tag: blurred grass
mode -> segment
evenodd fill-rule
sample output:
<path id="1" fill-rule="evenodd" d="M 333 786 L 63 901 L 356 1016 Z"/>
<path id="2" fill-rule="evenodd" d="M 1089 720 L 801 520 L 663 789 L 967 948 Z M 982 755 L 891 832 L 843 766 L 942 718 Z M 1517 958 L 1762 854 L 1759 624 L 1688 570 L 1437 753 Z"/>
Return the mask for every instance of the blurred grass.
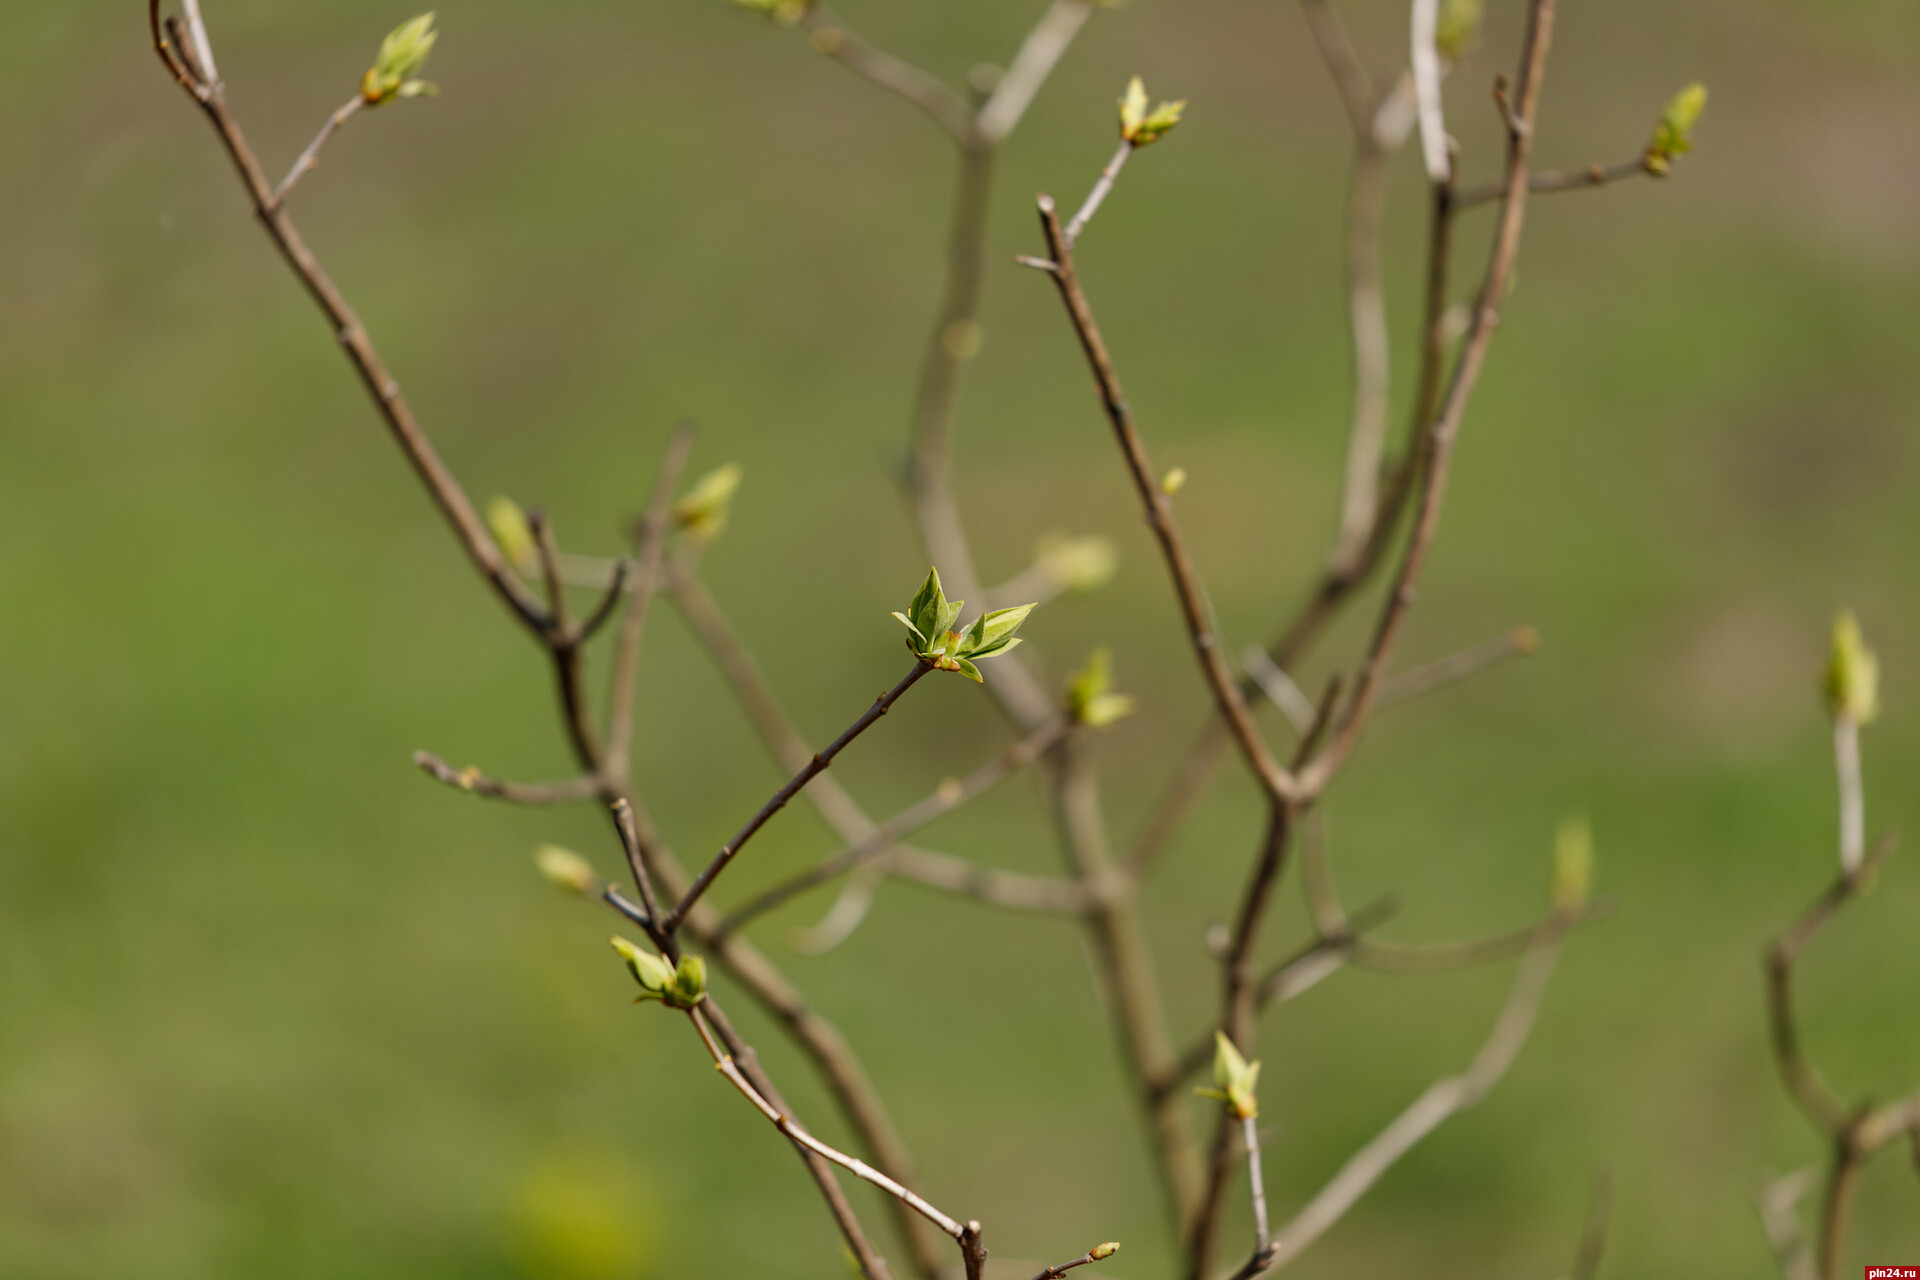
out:
<path id="1" fill-rule="evenodd" d="M 0 824 L 0 1273 L 30 1277 L 830 1275 L 836 1246 L 805 1179 L 664 1019 L 630 1011 L 599 920 L 539 891 L 526 852 L 552 838 L 613 862 L 591 814 L 514 812 L 445 794 L 407 767 L 416 746 L 518 777 L 564 770 L 543 671 L 459 561 L 298 291 L 252 227 L 212 139 L 155 66 L 129 6 L 10 6 L 0 152 Z M 1543 654 L 1384 717 L 1328 807 L 1345 893 L 1401 892 L 1408 940 L 1497 929 L 1538 909 L 1554 822 L 1587 811 L 1618 916 L 1574 940 L 1533 1042 L 1495 1096 L 1422 1147 L 1295 1269 L 1299 1275 L 1542 1275 L 1565 1263 L 1594 1166 L 1617 1173 L 1607 1277 L 1768 1273 L 1748 1195 L 1764 1174 L 1818 1157 L 1765 1055 L 1756 950 L 1831 874 L 1834 817 L 1825 728 L 1812 688 L 1831 611 L 1855 605 L 1888 670 L 1887 715 L 1866 737 L 1870 822 L 1914 829 L 1920 621 L 1914 468 L 1920 23 L 1888 0 L 1633 2 L 1567 8 L 1548 92 L 1543 160 L 1566 165 L 1630 155 L 1668 92 L 1694 76 L 1713 87 L 1700 147 L 1670 180 L 1542 201 L 1460 461 L 1407 662 L 1532 622 Z M 443 5 L 439 100 L 356 120 L 301 189 L 298 212 L 469 489 L 545 505 L 571 547 L 610 552 L 675 416 L 702 420 L 698 465 L 741 459 L 749 478 L 709 574 L 807 733 L 834 733 L 898 667 L 889 610 L 924 570 L 888 481 L 937 284 L 950 163 L 924 121 L 727 4 Z M 1105 531 L 1126 554 L 1117 583 L 1036 615 L 1030 648 L 1059 673 L 1106 640 L 1143 712 L 1102 741 L 1115 831 L 1125 833 L 1204 714 L 1177 623 L 1050 292 L 1008 262 L 1034 245 L 1030 192 L 1078 193 L 1107 153 L 1111 97 L 1129 73 L 1195 103 L 1177 138 L 1138 160 L 1084 243 L 1084 268 L 1158 462 L 1190 470 L 1182 505 L 1226 632 L 1241 644 L 1267 632 L 1311 575 L 1332 524 L 1346 386 L 1339 243 L 1344 126 L 1294 9 L 1239 0 L 1142 3 L 1095 19 L 1003 159 L 983 353 L 961 395 L 960 483 L 989 577 L 1016 570 L 1045 529 Z M 986 1219 L 997 1255 L 1057 1259 L 1118 1236 L 1117 1277 L 1159 1274 L 1164 1233 L 1075 935 L 888 886 L 867 926 L 827 958 L 786 957 L 780 939 L 824 900 L 773 917 L 760 933 L 861 1049 L 913 1144 L 935 1200 Z M 1271 1185 L 1282 1214 L 1435 1073 L 1458 1069 L 1481 1037 L 1505 974 L 1419 979 L 1342 975 L 1266 1024 Z M 1888 1095 L 1917 1078 L 1920 882 L 1902 858 L 1807 962 L 1806 1033 L 1844 1092 Z M 777 779 L 700 656 L 665 610 L 648 643 L 638 775 L 677 846 L 713 847 Z M 345 0 L 295 8 L 217 4 L 211 18 L 233 100 L 274 169 L 339 102 L 400 9 Z M 1149 888 L 1156 940 L 1188 1034 L 1214 998 L 1200 935 L 1238 885 L 1258 815 L 1232 771 Z M 916 695 L 840 768 L 876 813 L 993 754 L 1002 732 L 978 694 L 947 681 Z M 1038 4 L 847 3 L 858 29 L 950 76 L 1010 50 Z M 931 830 L 935 846 L 1028 870 L 1054 858 L 1027 780 Z M 1856 1258 L 1920 1257 L 1913 1174 L 1891 1153 L 1867 1177 Z M 1492 171 L 1491 115 L 1476 108 L 1519 7 L 1506 4 L 1451 95 L 1470 173 Z M 1415 293 L 1418 200 L 1402 165 L 1390 263 L 1402 352 Z M 756 875 L 798 865 L 832 842 L 798 809 L 756 845 Z M 803 1115 L 835 1136 L 830 1108 L 774 1031 L 743 1017 Z M 1401 5 L 1343 6 L 1379 67 L 1400 39 Z M 1356 619 L 1303 678 L 1309 683 L 1363 638 Z M 564 1258 L 538 1244 L 553 1229 L 600 1241 Z M 953 1033 L 963 1004 L 990 1033 Z"/>

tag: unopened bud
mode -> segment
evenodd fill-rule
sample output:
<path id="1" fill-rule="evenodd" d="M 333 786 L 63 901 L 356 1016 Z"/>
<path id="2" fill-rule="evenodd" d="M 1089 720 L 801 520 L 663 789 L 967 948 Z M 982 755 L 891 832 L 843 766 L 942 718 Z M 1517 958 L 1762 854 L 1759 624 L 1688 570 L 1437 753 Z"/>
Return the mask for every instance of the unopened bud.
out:
<path id="1" fill-rule="evenodd" d="M 1188 478 L 1188 473 L 1184 467 L 1174 467 L 1164 474 L 1161 483 L 1161 491 L 1170 496 L 1179 492 L 1184 486 Z"/>
<path id="2" fill-rule="evenodd" d="M 1862 726 L 1877 718 L 1879 707 L 1879 665 L 1876 653 L 1866 646 L 1856 617 L 1850 610 L 1836 617 L 1833 627 L 1830 655 L 1824 682 L 1824 691 L 1834 716 L 1846 716 Z"/>
<path id="3" fill-rule="evenodd" d="M 522 573 L 530 574 L 538 568 L 537 547 L 530 524 L 523 510 L 511 498 L 497 494 L 487 505 L 486 522 L 493 537 L 511 564 Z"/>
<path id="4" fill-rule="evenodd" d="M 534 858 L 537 869 L 548 884 L 563 891 L 590 897 L 598 891 L 601 882 L 588 862 L 572 850 L 552 844 L 544 844 L 537 849 Z"/>
<path id="5" fill-rule="evenodd" d="M 1594 853 L 1590 826 L 1584 817 L 1573 816 L 1563 820 L 1556 831 L 1553 864 L 1549 888 L 1551 905 L 1558 914 L 1571 915 L 1583 909 L 1591 896 Z"/>
<path id="6" fill-rule="evenodd" d="M 1121 1248 L 1120 1241 L 1109 1241 L 1098 1245 L 1089 1251 L 1089 1257 L 1096 1261 L 1103 1260 L 1111 1256 Z"/>

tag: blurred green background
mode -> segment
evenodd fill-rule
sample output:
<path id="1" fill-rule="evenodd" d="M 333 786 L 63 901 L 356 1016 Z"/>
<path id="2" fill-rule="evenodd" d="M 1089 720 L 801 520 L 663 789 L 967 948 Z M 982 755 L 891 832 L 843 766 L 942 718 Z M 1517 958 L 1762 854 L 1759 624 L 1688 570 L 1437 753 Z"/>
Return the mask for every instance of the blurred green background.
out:
<path id="1" fill-rule="evenodd" d="M 0 1274 L 23 1277 L 819 1277 L 842 1273 L 814 1188 L 669 1019 L 631 1008 L 603 918 L 540 887 L 527 853 L 549 838 L 616 862 L 594 814 L 518 811 L 449 794 L 410 768 L 415 747 L 521 778 L 565 772 L 544 668 L 457 555 L 302 294 L 254 227 L 215 140 L 151 58 L 139 5 L 83 2 L 0 7 L 0 761 Z M 1632 156 L 1668 94 L 1696 76 L 1713 90 L 1698 144 L 1673 177 L 1537 203 L 1512 304 L 1464 434 L 1449 509 L 1402 660 L 1433 658 L 1522 622 L 1542 629 L 1542 653 L 1383 716 L 1327 809 L 1348 898 L 1398 890 L 1408 905 L 1388 936 L 1419 941 L 1501 929 L 1540 911 L 1552 827 L 1569 810 L 1590 814 L 1616 916 L 1571 944 L 1532 1043 L 1490 1101 L 1438 1131 L 1293 1270 L 1298 1276 L 1550 1276 L 1572 1255 L 1591 1170 L 1613 1169 L 1618 1203 L 1605 1277 L 1770 1274 L 1750 1195 L 1763 1177 L 1823 1155 L 1777 1083 L 1764 1041 L 1757 949 L 1831 878 L 1835 819 L 1827 724 L 1813 689 L 1832 612 L 1853 604 L 1886 666 L 1886 714 L 1865 736 L 1870 826 L 1919 827 L 1920 710 L 1916 413 L 1920 411 L 1920 11 L 1902 0 L 1565 3 L 1543 111 L 1542 162 L 1577 165 Z M 891 480 L 938 281 L 952 158 L 923 118 L 723 0 L 446 0 L 431 74 L 443 96 L 352 122 L 299 193 L 296 211 L 470 490 L 545 505 L 574 550 L 612 553 L 676 416 L 703 423 L 695 468 L 740 459 L 748 477 L 708 573 L 806 733 L 823 742 L 902 669 L 892 610 L 925 570 Z M 959 478 L 989 579 L 1015 572 L 1048 529 L 1110 534 L 1125 557 L 1114 584 L 1036 614 L 1029 647 L 1057 676 L 1105 640 L 1142 712 L 1100 740 L 1114 829 L 1125 834 L 1206 712 L 1175 612 L 1050 287 L 1009 260 L 1036 247 L 1031 192 L 1077 198 L 1112 147 L 1112 98 L 1130 73 L 1194 104 L 1176 137 L 1136 160 L 1084 242 L 1082 266 L 1159 465 L 1189 469 L 1181 504 L 1225 630 L 1237 645 L 1264 637 L 1305 589 L 1333 528 L 1347 387 L 1340 244 L 1347 128 L 1294 5 L 1246 0 L 1145 0 L 1097 15 L 1006 151 L 995 200 L 984 348 L 960 397 Z M 987 1222 L 996 1256 L 1057 1261 L 1116 1236 L 1115 1279 L 1166 1275 L 1164 1228 L 1076 931 L 888 886 L 864 929 L 824 958 L 793 956 L 784 938 L 827 904 L 815 894 L 756 932 L 859 1048 L 912 1142 L 934 1201 Z M 1440 978 L 1342 974 L 1264 1023 L 1269 1182 L 1283 1216 L 1431 1078 L 1465 1065 L 1505 987 L 1504 970 Z M 1849 1097 L 1920 1083 L 1920 874 L 1906 854 L 1809 956 L 1802 993 L 1811 1048 Z M 715 847 L 778 777 L 671 610 L 659 610 L 646 652 L 637 769 L 643 792 L 682 851 Z M 409 9 L 363 0 L 208 5 L 231 100 L 278 174 Z M 1181 1035 L 1200 1030 L 1216 997 L 1201 937 L 1236 892 L 1259 824 L 1252 791 L 1231 768 L 1146 892 Z M 933 681 L 836 770 L 879 813 L 994 755 L 1006 733 L 977 689 Z M 1011 53 L 1040 0 L 845 0 L 854 28 L 950 77 Z M 1057 857 L 1030 777 L 928 831 L 925 843 L 1006 867 L 1049 871 Z M 1905 1152 L 1889 1152 L 1865 1179 L 1854 1263 L 1920 1260 L 1920 1188 Z M 1483 86 L 1510 58 L 1520 4 L 1503 0 L 1449 96 L 1470 176 L 1498 163 Z M 1397 164 L 1389 283 L 1402 356 L 1417 290 L 1420 202 L 1412 154 Z M 722 898 L 829 850 L 829 832 L 798 806 L 767 831 Z M 802 1115 L 831 1138 L 843 1130 L 777 1032 L 731 1001 Z M 1403 4 L 1341 5 L 1377 73 L 1397 65 Z M 1337 632 L 1302 682 L 1352 658 L 1358 622 Z M 1461 235 L 1464 278 L 1492 224 L 1482 212 Z M 1302 929 L 1289 888 L 1274 953 Z"/>

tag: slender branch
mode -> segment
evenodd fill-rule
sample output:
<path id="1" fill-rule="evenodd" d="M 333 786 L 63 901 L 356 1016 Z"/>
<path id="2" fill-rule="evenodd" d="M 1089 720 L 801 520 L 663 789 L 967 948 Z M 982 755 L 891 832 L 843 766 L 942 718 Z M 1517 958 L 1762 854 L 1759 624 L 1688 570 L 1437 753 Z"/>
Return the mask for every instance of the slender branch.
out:
<path id="1" fill-rule="evenodd" d="M 1066 225 L 1064 235 L 1069 246 L 1074 243 L 1109 194 L 1121 170 L 1136 148 L 1132 141 L 1124 139 L 1102 171 L 1082 204 Z"/>
<path id="2" fill-rule="evenodd" d="M 783 904 L 799 894 L 887 853 L 901 838 L 976 797 L 1034 761 L 1066 731 L 1069 723 L 1061 717 L 1024 739 L 964 779 L 944 782 L 925 798 L 874 828 L 869 834 L 811 868 L 765 890 L 727 916 L 718 927 L 720 937 L 732 933 L 755 918 Z"/>
<path id="3" fill-rule="evenodd" d="M 1258 1258 L 1267 1255 L 1271 1248 L 1271 1236 L 1261 1160 L 1259 1135 L 1256 1115 L 1248 1114 L 1242 1118 L 1243 1140 L 1247 1152 L 1250 1192 L 1254 1217 L 1256 1241 L 1254 1256 Z"/>
<path id="4" fill-rule="evenodd" d="M 195 58 L 209 86 L 218 86 L 220 81 L 213 52 L 198 0 L 181 0 L 181 10 L 187 22 Z"/>
<path id="5" fill-rule="evenodd" d="M 1272 1256 L 1262 1271 L 1284 1265 L 1300 1255 L 1351 1208 L 1391 1166 L 1449 1117 L 1478 1103 L 1499 1082 L 1529 1036 L 1558 952 L 1557 940 L 1526 954 L 1493 1031 L 1466 1072 L 1437 1081 L 1356 1153 L 1312 1199 L 1273 1236 Z"/>
<path id="6" fill-rule="evenodd" d="M 354 97 L 333 112 L 281 182 L 271 193 L 270 202 L 273 207 L 279 207 L 293 187 L 304 174 L 317 167 L 319 153 L 332 134 L 362 109 L 365 104 L 364 98 L 356 93 Z"/>
<path id="7" fill-rule="evenodd" d="M 609 696 L 606 772 L 610 778 L 624 781 L 630 773 L 639 656 L 652 601 L 659 587 L 672 498 L 691 451 L 696 430 L 691 422 L 680 422 L 670 434 L 645 511 L 636 529 L 632 582 L 614 654 Z"/>
<path id="8" fill-rule="evenodd" d="M 1087 0 L 1055 0 L 1031 31 L 973 121 L 975 145 L 990 148 L 997 145 L 1013 131 L 1058 62 L 1091 15 L 1094 5 Z"/>
<path id="9" fill-rule="evenodd" d="M 813 1137 L 807 1130 L 766 1099 L 745 1076 L 730 1055 L 720 1050 L 698 1009 L 694 1008 L 689 1015 L 720 1072 L 772 1123 L 795 1142 L 900 1200 L 957 1240 L 961 1238 L 964 1229 L 961 1224 L 909 1189 L 863 1161 L 845 1154 Z"/>
<path id="10" fill-rule="evenodd" d="M 816 755 L 767 801 L 721 849 L 698 876 L 663 922 L 663 929 L 670 935 L 754 834 L 816 775 L 828 768 L 841 750 L 882 717 L 901 696 L 933 668 L 928 662 L 917 661 L 912 669 L 891 689 L 881 694 L 869 709 L 822 751 Z"/>
<path id="11" fill-rule="evenodd" d="M 1427 284 L 1420 371 L 1410 444 L 1381 500 L 1372 537 L 1359 563 L 1341 568 L 1330 561 L 1306 602 L 1268 647 L 1268 657 L 1280 670 L 1292 669 L 1384 561 L 1390 538 L 1410 497 L 1425 453 L 1425 428 L 1437 410 L 1441 366 L 1445 349 L 1443 317 L 1447 307 L 1453 216 L 1449 187 L 1434 188 L 1429 225 Z M 1122 863 L 1136 879 L 1144 877 L 1211 779 L 1230 740 L 1225 720 L 1217 715 L 1210 719 L 1130 844 Z M 1251 675 L 1242 685 L 1243 696 L 1251 698 L 1259 687 Z"/>
<path id="12" fill-rule="evenodd" d="M 1834 754 L 1839 796 L 1840 863 L 1843 873 L 1851 874 L 1859 871 L 1865 856 L 1865 821 L 1858 720 L 1843 710 L 1834 719 Z"/>
<path id="13" fill-rule="evenodd" d="M 553 805 L 578 802 L 594 798 L 600 794 L 601 784 L 597 777 L 586 775 L 562 781 L 522 784 L 495 778 L 482 773 L 476 766 L 456 769 L 433 753 L 422 750 L 414 752 L 413 763 L 439 782 L 476 795 L 530 805 Z"/>
<path id="14" fill-rule="evenodd" d="M 1253 645 L 1242 652 L 1242 666 L 1259 691 L 1278 709 L 1296 735 L 1303 736 L 1313 728 L 1317 712 L 1314 704 L 1288 673 L 1275 664 L 1261 646 Z"/>
<path id="15" fill-rule="evenodd" d="M 1302 0 L 1301 7 L 1317 47 L 1332 76 L 1355 133 L 1364 137 L 1371 134 L 1379 106 L 1370 77 L 1344 26 L 1325 0 Z"/>
<path id="16" fill-rule="evenodd" d="M 983 1280 L 988 1251 L 983 1242 L 981 1224 L 976 1220 L 969 1220 L 958 1237 L 961 1248 L 966 1280 Z"/>
<path id="17" fill-rule="evenodd" d="M 1538 651 L 1539 635 L 1533 628 L 1523 626 L 1430 663 L 1398 673 L 1382 681 L 1377 702 L 1382 707 L 1417 697 L 1468 678 L 1515 656 L 1529 656 Z"/>
<path id="18" fill-rule="evenodd" d="M 1567 171 L 1542 171 L 1529 179 L 1529 191 L 1533 194 L 1546 194 L 1590 188 L 1640 176 L 1655 176 L 1647 168 L 1643 157 L 1636 157 L 1630 160 L 1609 165 L 1593 164 L 1584 169 Z M 1505 183 L 1490 182 L 1460 189 L 1454 207 L 1462 210 L 1498 200 L 1505 191 Z"/>
<path id="19" fill-rule="evenodd" d="M 1517 123 L 1508 134 L 1507 193 L 1485 275 L 1440 413 L 1429 428 L 1417 512 L 1394 585 L 1383 607 L 1348 710 L 1328 747 L 1303 771 L 1300 790 L 1307 795 L 1319 794 L 1352 751 L 1365 726 L 1396 641 L 1415 598 L 1420 577 L 1437 531 L 1454 447 L 1465 410 L 1480 376 L 1517 258 L 1524 219 L 1533 131 L 1553 25 L 1556 0 L 1531 0 L 1514 107 Z"/>
<path id="20" fill-rule="evenodd" d="M 824 3 L 808 3 L 800 23 L 811 35 L 814 47 L 873 83 L 914 103 L 963 146 L 969 143 L 974 117 L 966 102 L 946 84 L 920 68 L 873 47 L 850 30 Z"/>
<path id="21" fill-rule="evenodd" d="M 149 0 L 150 25 L 155 33 L 157 53 L 208 118 L 233 163 L 255 211 L 273 243 L 324 314 L 393 437 L 445 516 L 472 562 L 503 602 L 530 630 L 541 631 L 548 622 L 538 602 L 520 582 L 468 498 L 427 439 L 395 379 L 380 356 L 361 320 L 307 247 L 285 208 L 273 205 L 273 190 L 218 85 L 204 80 L 196 84 L 194 70 L 174 56 L 173 43 L 160 36 L 159 0 Z"/>
<path id="22" fill-rule="evenodd" d="M 1866 1153 L 1860 1150 L 1849 1131 L 1838 1139 L 1820 1214 L 1818 1242 L 1818 1267 L 1821 1280 L 1840 1280 L 1854 1201 L 1860 1176 L 1864 1171 Z"/>
<path id="23" fill-rule="evenodd" d="M 1785 932 L 1768 945 L 1764 957 L 1773 1052 L 1784 1081 L 1803 1113 L 1827 1137 L 1837 1140 L 1846 1130 L 1853 1116 L 1807 1057 L 1801 1044 L 1792 1001 L 1793 968 L 1802 951 L 1832 915 L 1859 894 L 1896 847 L 1892 837 L 1883 837 L 1855 872 L 1845 873 Z"/>
<path id="24" fill-rule="evenodd" d="M 1056 269 L 1051 273 L 1092 371 L 1099 395 L 1150 525 L 1172 577 L 1192 646 L 1216 701 L 1250 767 L 1271 796 L 1284 802 L 1296 793 L 1295 778 L 1274 759 L 1256 727 L 1243 695 L 1221 652 L 1198 579 L 1167 494 L 1163 493 L 1134 423 L 1132 413 L 1076 273 L 1071 249 L 1048 196 L 1039 199 L 1040 222 Z"/>
<path id="25" fill-rule="evenodd" d="M 633 570 L 633 562 L 624 557 L 616 562 L 611 578 L 600 600 L 586 618 L 566 638 L 570 646 L 577 647 L 588 643 L 611 618 L 627 593 L 627 585 Z"/>
<path id="26" fill-rule="evenodd" d="M 1048 1266 L 1034 1276 L 1031 1280 L 1056 1280 L 1070 1270 L 1101 1261 L 1117 1249 L 1117 1244 L 1113 1246 L 1099 1246 L 1107 1252 L 1101 1253 L 1091 1250 L 1077 1258 L 1067 1262 Z"/>
<path id="27" fill-rule="evenodd" d="M 1031 876 L 976 864 L 947 854 L 901 845 L 887 855 L 886 869 L 899 878 L 1003 908 L 1032 913 L 1082 915 L 1094 907 L 1094 897 L 1080 881 Z"/>

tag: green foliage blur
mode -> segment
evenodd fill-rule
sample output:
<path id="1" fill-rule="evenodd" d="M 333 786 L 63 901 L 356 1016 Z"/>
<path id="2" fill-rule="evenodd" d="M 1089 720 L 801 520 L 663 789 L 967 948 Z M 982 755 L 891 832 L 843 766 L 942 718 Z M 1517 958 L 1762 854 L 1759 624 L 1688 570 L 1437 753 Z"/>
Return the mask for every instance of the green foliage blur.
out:
<path id="1" fill-rule="evenodd" d="M 514 811 L 433 785 L 408 764 L 416 747 L 518 779 L 566 773 L 547 672 L 465 565 L 302 293 L 259 234 L 212 136 L 151 56 L 138 6 L 87 1 L 0 6 L 0 835 L 0 1275 L 48 1280 L 820 1278 L 844 1265 L 813 1188 L 674 1017 L 634 1008 L 601 915 L 542 886 L 528 855 L 553 840 L 618 870 L 603 821 L 588 811 Z M 1388 936 L 1419 941 L 1501 930 L 1544 910 L 1556 824 L 1585 813 L 1612 919 L 1573 938 L 1533 1041 L 1494 1096 L 1414 1152 L 1292 1275 L 1548 1276 L 1571 1257 L 1592 1169 L 1613 1169 L 1618 1210 L 1603 1277 L 1770 1274 L 1750 1195 L 1762 1178 L 1824 1154 L 1782 1094 L 1765 1048 L 1757 952 L 1835 873 L 1835 792 L 1819 683 L 1831 617 L 1852 606 L 1884 667 L 1883 715 L 1863 734 L 1869 826 L 1920 830 L 1919 380 L 1920 38 L 1908 6 L 1883 0 L 1626 0 L 1563 6 L 1538 150 L 1548 166 L 1631 160 L 1677 86 L 1705 81 L 1713 101 L 1670 178 L 1541 199 L 1483 386 L 1464 429 L 1449 509 L 1402 655 L 1412 665 L 1528 622 L 1542 652 L 1382 715 L 1326 811 L 1344 894 L 1403 896 Z M 477 502 L 497 492 L 548 512 L 568 550 L 613 554 L 676 417 L 702 422 L 693 475 L 737 458 L 745 473 L 706 571 L 805 733 L 825 742 L 902 672 L 897 600 L 926 570 L 894 486 L 923 334 L 935 314 L 951 148 L 921 116 L 724 0 L 457 0 L 438 6 L 437 100 L 353 120 L 294 195 L 295 210 Z M 1023 570 L 1043 534 L 1106 535 L 1121 552 L 1112 583 L 1040 608 L 1021 632 L 1057 681 L 1109 644 L 1136 712 L 1093 740 L 1123 838 L 1208 713 L 1171 598 L 1051 287 L 1010 260 L 1038 248 L 1032 193 L 1077 200 L 1112 149 L 1114 87 L 1133 75 L 1190 104 L 1177 135 L 1135 159 L 1080 244 L 1081 266 L 1158 466 L 1188 472 L 1178 503 L 1231 645 L 1262 639 L 1302 595 L 1333 533 L 1348 395 L 1341 237 L 1348 130 L 1295 7 L 1252 0 L 1143 0 L 1098 13 L 1002 157 L 982 337 L 959 401 L 957 476 L 989 579 Z M 1058 1261 L 1117 1237 L 1105 1280 L 1163 1275 L 1167 1234 L 1076 931 L 890 886 L 846 945 L 813 959 L 785 945 L 831 898 L 809 894 L 754 931 L 862 1051 L 942 1207 L 986 1221 L 996 1258 Z M 1266 1020 L 1258 1050 L 1270 1193 L 1282 1219 L 1430 1078 L 1466 1064 L 1508 974 L 1339 976 Z M 1810 1048 L 1844 1095 L 1889 1097 L 1920 1082 L 1920 854 L 1904 852 L 1811 953 L 1800 988 Z M 683 854 L 714 849 L 780 778 L 669 608 L 648 637 L 635 765 L 654 812 Z M 291 162 L 409 6 L 208 0 L 222 75 L 271 172 Z M 1201 939 L 1237 891 L 1259 827 L 1252 789 L 1230 768 L 1145 893 L 1180 1036 L 1203 1032 L 1216 985 Z M 927 681 L 834 769 L 877 815 L 994 756 L 1007 734 L 971 682 Z M 950 78 L 1010 54 L 1041 0 L 843 0 L 852 27 Z M 927 831 L 928 845 L 1019 870 L 1056 865 L 1033 778 L 1021 778 Z M 1494 174 L 1497 137 L 1485 87 L 1511 57 L 1519 5 L 1498 3 L 1448 93 L 1468 178 Z M 1864 1181 L 1854 1261 L 1920 1260 L 1920 1186 L 1894 1151 Z M 1388 265 L 1401 404 L 1418 286 L 1420 199 L 1413 151 L 1397 162 Z M 796 804 L 715 891 L 725 902 L 830 850 L 831 834 Z M 830 1105 L 774 1029 L 734 994 L 730 1005 L 805 1119 L 841 1139 Z M 1397 65 L 1403 5 L 1340 4 L 1378 75 Z M 1311 690 L 1365 638 L 1356 616 L 1299 676 Z M 1492 228 L 1483 211 L 1460 234 L 1463 278 Z M 1274 953 L 1304 929 L 1289 882 Z"/>

